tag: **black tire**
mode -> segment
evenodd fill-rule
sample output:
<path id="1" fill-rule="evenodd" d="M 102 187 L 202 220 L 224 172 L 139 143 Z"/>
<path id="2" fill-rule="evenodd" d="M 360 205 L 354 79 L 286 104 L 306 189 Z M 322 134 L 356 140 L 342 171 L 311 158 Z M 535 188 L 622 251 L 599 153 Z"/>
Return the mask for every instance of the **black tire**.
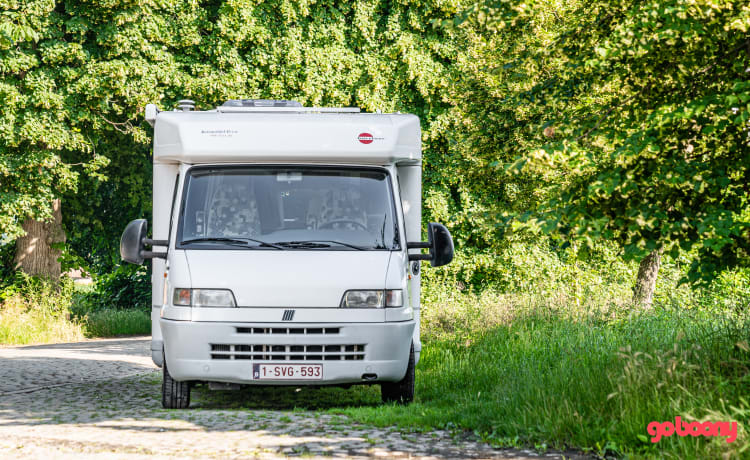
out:
<path id="1" fill-rule="evenodd" d="M 166 358 L 164 358 L 162 369 L 163 369 L 162 396 L 162 406 L 166 409 L 185 409 L 189 407 L 190 401 L 190 386 L 189 382 L 180 382 L 173 379 L 169 373 L 167 366 Z"/>
<path id="2" fill-rule="evenodd" d="M 403 379 L 397 382 L 385 382 L 381 384 L 381 395 L 382 401 L 386 403 L 395 402 L 402 404 L 408 404 L 412 402 L 414 398 L 415 388 L 415 356 L 413 342 L 410 349 L 409 360 L 406 373 Z"/>

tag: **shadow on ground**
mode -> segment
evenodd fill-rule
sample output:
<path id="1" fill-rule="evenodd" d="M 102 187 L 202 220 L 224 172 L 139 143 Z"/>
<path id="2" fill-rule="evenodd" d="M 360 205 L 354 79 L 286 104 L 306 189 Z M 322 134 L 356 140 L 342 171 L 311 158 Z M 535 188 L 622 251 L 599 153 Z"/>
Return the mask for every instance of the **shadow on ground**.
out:
<path id="1" fill-rule="evenodd" d="M 26 456 L 59 453 L 61 448 L 73 452 L 104 452 L 135 456 L 148 455 L 229 457 L 234 456 L 260 457 L 299 456 L 358 457 L 383 456 L 387 457 L 488 458 L 526 458 L 529 452 L 496 450 L 467 438 L 463 433 L 452 434 L 444 432 L 408 433 L 394 427 L 378 428 L 357 424 L 347 417 L 323 410 L 356 406 L 377 406 L 380 400 L 378 387 L 326 388 L 250 388 L 237 391 L 211 391 L 204 387 L 195 388 L 193 405 L 187 410 L 163 410 L 159 402 L 161 374 L 155 371 L 145 375 L 81 384 L 70 385 L 27 393 L 0 396 L 0 450 L 15 442 L 22 447 L 18 452 Z"/>
<path id="2" fill-rule="evenodd" d="M 380 390 L 378 385 L 355 385 L 347 389 L 339 387 L 322 387 L 318 388 L 304 387 L 247 387 L 233 391 L 211 391 L 204 384 L 192 389 L 192 408 L 213 409 L 257 409 L 280 410 L 323 410 L 356 406 L 360 407 L 364 406 L 371 407 L 381 405 Z"/>

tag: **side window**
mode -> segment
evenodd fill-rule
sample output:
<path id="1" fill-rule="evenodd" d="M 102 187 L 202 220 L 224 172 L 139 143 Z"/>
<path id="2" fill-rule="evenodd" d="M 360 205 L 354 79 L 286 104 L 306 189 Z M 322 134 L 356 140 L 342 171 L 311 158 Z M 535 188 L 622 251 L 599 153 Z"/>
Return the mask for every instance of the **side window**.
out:
<path id="1" fill-rule="evenodd" d="M 179 172 L 176 177 L 173 191 L 173 195 L 171 209 L 169 228 L 169 232 L 167 237 L 168 239 L 171 237 L 174 217 L 176 201 L 178 187 L 179 183 L 180 175 Z"/>

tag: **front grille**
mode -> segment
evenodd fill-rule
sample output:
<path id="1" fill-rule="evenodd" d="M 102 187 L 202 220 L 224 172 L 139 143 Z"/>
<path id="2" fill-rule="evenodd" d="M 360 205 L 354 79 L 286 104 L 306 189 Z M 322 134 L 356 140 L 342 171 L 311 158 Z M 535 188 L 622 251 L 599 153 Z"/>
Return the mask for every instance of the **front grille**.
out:
<path id="1" fill-rule="evenodd" d="M 239 344 L 211 344 L 211 359 L 220 360 L 237 360 L 268 361 L 272 360 L 289 361 L 330 361 L 353 360 L 365 360 L 365 344 L 307 345 L 271 345 L 251 344 L 247 345 Z"/>
<path id="2" fill-rule="evenodd" d="M 268 327 L 237 327 L 236 329 L 237 333 L 242 334 L 267 335 L 271 334 L 274 335 L 338 335 L 340 332 L 340 328 L 336 327 L 301 328 L 296 328 L 276 327 L 272 328 Z"/>

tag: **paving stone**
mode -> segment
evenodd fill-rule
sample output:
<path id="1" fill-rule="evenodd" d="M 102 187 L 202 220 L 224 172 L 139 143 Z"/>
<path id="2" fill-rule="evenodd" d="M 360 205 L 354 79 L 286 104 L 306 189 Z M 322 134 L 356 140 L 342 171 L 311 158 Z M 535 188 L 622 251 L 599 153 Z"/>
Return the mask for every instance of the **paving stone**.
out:
<path id="1" fill-rule="evenodd" d="M 150 339 L 132 338 L 130 339 L 96 340 L 67 344 L 61 344 L 0 348 L 0 396 L 12 392 L 27 391 L 73 383 L 91 382 L 95 380 L 103 380 L 151 372 L 155 369 L 150 356 Z"/>
<path id="2" fill-rule="evenodd" d="M 413 459 L 488 458 L 511 459 L 540 458 L 536 452 L 492 448 L 467 436 L 455 436 L 445 431 L 403 434 L 397 430 L 362 426 L 342 416 L 310 412 L 213 408 L 202 406 L 191 410 L 167 411 L 161 408 L 159 398 L 160 372 L 151 362 L 148 338 L 100 340 L 69 344 L 0 348 L 0 451 L 3 459 L 27 458 L 100 459 L 222 458 L 254 458 L 265 459 L 289 457 L 350 458 L 409 458 Z M 560 454 L 547 454 L 544 458 L 563 458 Z"/>

